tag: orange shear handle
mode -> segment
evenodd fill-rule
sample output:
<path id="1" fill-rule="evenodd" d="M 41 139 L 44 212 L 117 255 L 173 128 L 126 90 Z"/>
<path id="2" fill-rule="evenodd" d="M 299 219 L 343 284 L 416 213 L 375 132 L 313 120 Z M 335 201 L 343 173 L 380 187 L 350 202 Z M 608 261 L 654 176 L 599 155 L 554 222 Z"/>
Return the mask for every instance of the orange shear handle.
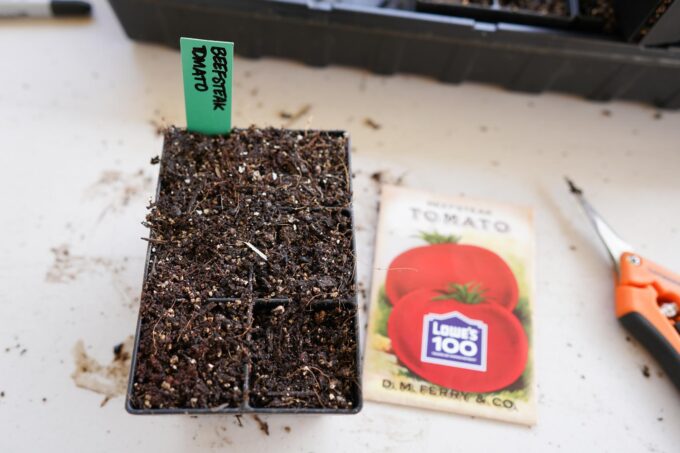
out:
<path id="1" fill-rule="evenodd" d="M 674 302 L 680 306 L 680 277 L 664 268 L 635 254 L 627 253 L 621 257 L 619 282 L 616 289 L 616 315 L 625 328 L 654 356 L 680 391 L 680 334 L 676 326 L 680 321 L 680 315 L 673 318 L 666 317 L 660 309 L 660 302 Z"/>

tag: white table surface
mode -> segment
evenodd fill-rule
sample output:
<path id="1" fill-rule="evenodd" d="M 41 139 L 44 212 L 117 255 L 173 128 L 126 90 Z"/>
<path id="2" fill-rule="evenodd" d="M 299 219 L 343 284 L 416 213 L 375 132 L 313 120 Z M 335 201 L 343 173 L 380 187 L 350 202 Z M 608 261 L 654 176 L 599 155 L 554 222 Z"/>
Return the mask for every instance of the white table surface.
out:
<path id="1" fill-rule="evenodd" d="M 272 434 L 267 438 L 247 415 L 241 428 L 233 416 L 129 416 L 121 396 L 100 407 L 102 395 L 76 387 L 71 377 L 75 367 L 72 348 L 82 338 L 89 354 L 104 365 L 110 363 L 112 346 L 134 333 L 146 246 L 141 222 L 159 168 L 148 163 L 162 148 L 153 123 L 184 124 L 179 55 L 175 50 L 128 41 L 107 3 L 97 1 L 92 21 L 52 20 L 4 20 L 0 27 L 0 206 L 0 392 L 0 451 L 165 451 L 201 451 L 216 448 L 243 451 L 527 451 L 678 451 L 680 440 L 680 398 L 650 356 L 624 332 L 614 318 L 612 274 L 605 253 L 563 183 L 563 174 L 573 176 L 616 229 L 646 256 L 680 271 L 680 113 L 665 112 L 657 119 L 652 107 L 620 102 L 600 104 L 562 95 L 529 96 L 473 84 L 453 86 L 414 76 L 383 77 L 348 68 L 316 69 L 285 61 L 237 59 L 235 73 L 235 125 L 283 125 L 279 111 L 295 112 L 308 103 L 311 110 L 290 127 L 345 128 L 353 136 L 360 279 L 368 287 L 378 186 L 368 177 L 375 170 L 386 171 L 388 180 L 404 175 L 404 185 L 447 193 L 486 197 L 535 207 L 538 246 L 535 361 L 539 392 L 539 425 L 530 428 L 460 416 L 366 402 L 363 411 L 357 416 L 265 416 Z M 55 267 L 53 248 L 69 249 L 69 258 Z M 364 125 L 367 117 L 382 125 L 378 131 Z M 646 364 L 651 377 L 642 376 Z"/>

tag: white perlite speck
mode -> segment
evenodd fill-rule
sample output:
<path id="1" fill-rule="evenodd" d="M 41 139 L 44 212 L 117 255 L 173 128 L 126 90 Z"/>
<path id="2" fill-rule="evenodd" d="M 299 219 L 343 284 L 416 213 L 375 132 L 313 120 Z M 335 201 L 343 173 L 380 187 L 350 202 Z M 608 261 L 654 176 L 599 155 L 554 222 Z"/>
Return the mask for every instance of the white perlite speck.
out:
<path id="1" fill-rule="evenodd" d="M 266 255 L 252 244 L 250 242 L 244 241 L 243 241 L 245 245 L 246 245 L 263 259 L 266 261 L 268 260 Z"/>

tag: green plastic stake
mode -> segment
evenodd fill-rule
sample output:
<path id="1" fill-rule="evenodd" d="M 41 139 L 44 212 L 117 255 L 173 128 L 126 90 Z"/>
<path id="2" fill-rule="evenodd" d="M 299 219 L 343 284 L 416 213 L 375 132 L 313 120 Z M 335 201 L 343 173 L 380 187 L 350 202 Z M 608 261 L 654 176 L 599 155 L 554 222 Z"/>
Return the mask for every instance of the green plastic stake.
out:
<path id="1" fill-rule="evenodd" d="M 234 43 L 228 42 L 205 40 L 181 37 L 180 45 L 184 87 L 187 127 L 189 131 L 211 135 L 228 134 L 231 130 L 232 95 L 233 53 Z"/>

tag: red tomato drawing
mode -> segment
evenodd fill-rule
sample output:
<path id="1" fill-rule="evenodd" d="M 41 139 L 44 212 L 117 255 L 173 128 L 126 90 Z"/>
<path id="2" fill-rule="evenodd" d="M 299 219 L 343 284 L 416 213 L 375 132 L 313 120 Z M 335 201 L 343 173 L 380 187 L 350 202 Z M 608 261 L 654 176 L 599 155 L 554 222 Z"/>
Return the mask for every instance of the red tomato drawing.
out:
<path id="1" fill-rule="evenodd" d="M 485 302 L 479 291 L 472 285 L 453 285 L 451 293 L 429 289 L 416 290 L 403 297 L 393 308 L 388 321 L 388 332 L 395 355 L 411 372 L 436 385 L 465 392 L 491 392 L 505 388 L 517 380 L 525 369 L 528 353 L 528 341 L 522 325 L 512 313 L 496 304 Z M 473 327 L 446 326 L 447 321 L 433 321 L 432 318 L 446 318 L 447 316 L 465 324 L 470 323 Z"/>
<path id="2" fill-rule="evenodd" d="M 487 302 L 498 304 L 510 310 L 514 309 L 518 300 L 518 286 L 513 272 L 504 260 L 494 252 L 478 246 L 443 242 L 410 249 L 397 256 L 389 265 L 385 286 L 386 294 L 390 302 L 394 304 L 407 294 L 415 290 L 425 288 L 444 288 L 450 283 L 463 283 L 474 282 L 486 288 L 485 297 Z M 449 240 L 458 240 L 452 235 Z M 443 236 L 435 235 L 440 241 Z"/>

